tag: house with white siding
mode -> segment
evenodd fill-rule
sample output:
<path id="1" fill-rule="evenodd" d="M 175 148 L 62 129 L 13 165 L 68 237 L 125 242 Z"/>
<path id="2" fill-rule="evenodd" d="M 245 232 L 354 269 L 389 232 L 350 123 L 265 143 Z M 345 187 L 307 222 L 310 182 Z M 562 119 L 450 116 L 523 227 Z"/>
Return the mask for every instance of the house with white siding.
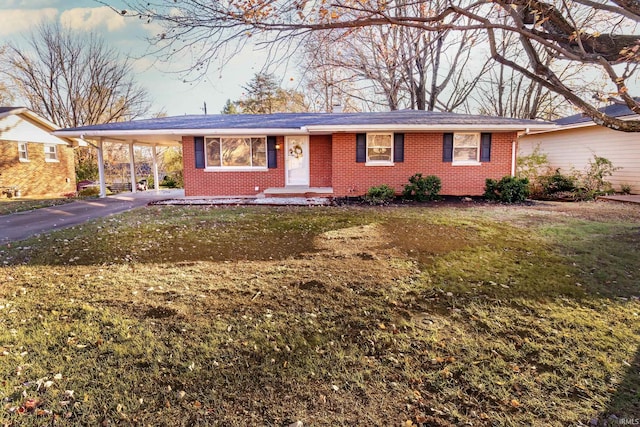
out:
<path id="1" fill-rule="evenodd" d="M 518 156 L 530 155 L 538 146 L 542 153 L 546 154 L 552 169 L 560 168 L 562 173 L 570 173 L 572 169 L 584 171 L 595 155 L 608 159 L 619 169 L 608 180 L 612 183 L 615 190 L 619 191 L 622 185 L 629 185 L 633 194 L 640 194 L 640 134 L 616 131 L 597 125 L 589 118 L 579 114 L 556 120 L 557 128 L 528 133 L 520 136 L 518 141 L 519 147 Z M 607 114 L 625 120 L 640 118 L 625 106 L 616 104 L 601 109 Z"/>

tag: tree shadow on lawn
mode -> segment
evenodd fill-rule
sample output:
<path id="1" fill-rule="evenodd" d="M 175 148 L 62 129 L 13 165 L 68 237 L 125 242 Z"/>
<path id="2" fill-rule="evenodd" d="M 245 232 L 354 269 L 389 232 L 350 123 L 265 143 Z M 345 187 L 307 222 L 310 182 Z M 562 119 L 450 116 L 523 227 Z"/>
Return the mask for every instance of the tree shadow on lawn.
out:
<path id="1" fill-rule="evenodd" d="M 640 424 L 640 349 L 636 353 L 634 359 L 627 362 L 627 367 L 626 372 L 616 388 L 610 400 L 606 409 L 600 413 L 590 421 L 590 425 L 596 426 L 627 425 L 636 425 Z"/>

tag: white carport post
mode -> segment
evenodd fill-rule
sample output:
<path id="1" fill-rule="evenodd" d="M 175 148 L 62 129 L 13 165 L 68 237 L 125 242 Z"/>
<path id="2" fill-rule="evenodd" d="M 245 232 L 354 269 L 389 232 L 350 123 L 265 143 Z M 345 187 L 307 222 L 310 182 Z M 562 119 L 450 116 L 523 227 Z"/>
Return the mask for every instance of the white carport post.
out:
<path id="1" fill-rule="evenodd" d="M 130 165 L 131 187 L 131 192 L 136 194 L 137 190 L 137 186 L 135 169 L 134 152 L 134 143 L 133 141 L 129 141 L 129 157 Z"/>
<path id="2" fill-rule="evenodd" d="M 97 144 L 98 169 L 99 174 L 100 192 L 99 197 L 102 198 L 106 197 L 106 190 L 105 173 L 104 166 L 103 143 L 103 139 L 99 137 Z"/>
<path id="3" fill-rule="evenodd" d="M 151 148 L 152 148 L 152 162 L 154 181 L 154 188 L 156 191 L 159 190 L 159 175 L 158 171 L 157 152 L 157 148 L 156 144 L 153 144 Z"/>

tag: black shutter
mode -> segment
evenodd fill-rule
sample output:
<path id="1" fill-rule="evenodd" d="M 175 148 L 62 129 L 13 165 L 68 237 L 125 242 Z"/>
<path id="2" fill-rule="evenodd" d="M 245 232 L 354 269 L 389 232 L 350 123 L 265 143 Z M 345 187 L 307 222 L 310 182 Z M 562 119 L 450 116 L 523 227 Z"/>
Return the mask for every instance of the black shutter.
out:
<path id="1" fill-rule="evenodd" d="M 394 153 L 393 158 L 394 162 L 404 162 L 404 133 L 395 133 L 394 136 Z"/>
<path id="2" fill-rule="evenodd" d="M 200 136 L 194 137 L 195 149 L 195 169 L 205 169 L 205 158 L 204 141 L 204 137 Z"/>
<path id="3" fill-rule="evenodd" d="M 366 134 L 362 133 L 356 135 L 356 162 L 361 163 L 366 162 Z"/>
<path id="4" fill-rule="evenodd" d="M 491 158 L 491 143 L 492 133 L 482 133 L 481 135 L 480 162 L 490 162 Z"/>
<path id="5" fill-rule="evenodd" d="M 443 162 L 452 162 L 453 160 L 453 133 L 444 133 L 443 136 Z"/>
<path id="6" fill-rule="evenodd" d="M 277 168 L 277 159 L 276 140 L 276 136 L 267 136 L 267 158 L 268 168 Z"/>

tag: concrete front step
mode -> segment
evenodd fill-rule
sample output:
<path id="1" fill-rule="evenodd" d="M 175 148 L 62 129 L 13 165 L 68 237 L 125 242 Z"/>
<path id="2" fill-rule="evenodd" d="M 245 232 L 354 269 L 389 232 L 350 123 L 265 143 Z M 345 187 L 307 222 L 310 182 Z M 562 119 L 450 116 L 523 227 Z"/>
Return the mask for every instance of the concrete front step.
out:
<path id="1" fill-rule="evenodd" d="M 267 198 L 281 198 L 302 197 L 306 198 L 323 197 L 333 197 L 333 189 L 330 187 L 301 187 L 291 186 L 289 187 L 269 188 L 264 190 L 263 195 Z"/>

